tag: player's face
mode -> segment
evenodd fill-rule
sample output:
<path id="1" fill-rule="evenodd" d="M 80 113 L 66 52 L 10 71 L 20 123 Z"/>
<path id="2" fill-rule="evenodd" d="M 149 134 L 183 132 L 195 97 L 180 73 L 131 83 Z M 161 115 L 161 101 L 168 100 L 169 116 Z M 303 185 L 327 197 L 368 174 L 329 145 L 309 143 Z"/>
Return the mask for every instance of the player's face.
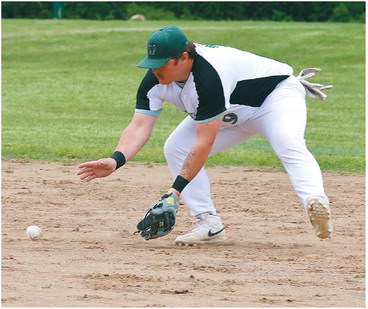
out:
<path id="1" fill-rule="evenodd" d="M 188 53 L 184 52 L 181 59 L 171 59 L 164 65 L 157 69 L 152 69 L 152 71 L 159 81 L 160 84 L 167 84 L 171 83 L 175 81 L 182 82 L 188 78 L 191 67 L 192 61 L 193 60 L 189 59 Z"/>
<path id="2" fill-rule="evenodd" d="M 152 71 L 159 81 L 160 84 L 168 84 L 172 82 L 176 81 L 178 68 L 178 61 L 174 59 L 170 59 L 166 64 L 157 69 L 152 69 Z"/>

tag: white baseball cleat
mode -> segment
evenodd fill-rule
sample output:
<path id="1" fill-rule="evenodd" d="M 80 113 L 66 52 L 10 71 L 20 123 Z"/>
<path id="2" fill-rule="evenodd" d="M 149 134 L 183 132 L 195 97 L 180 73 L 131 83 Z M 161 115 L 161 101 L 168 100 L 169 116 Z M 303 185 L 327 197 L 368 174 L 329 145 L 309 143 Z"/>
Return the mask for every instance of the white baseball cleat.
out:
<path id="1" fill-rule="evenodd" d="M 333 231 L 333 226 L 331 218 L 331 213 L 329 205 L 322 198 L 318 197 L 310 197 L 307 201 L 307 212 L 310 220 L 315 230 L 317 237 L 324 239 L 326 238 L 330 238 Z"/>
<path id="2" fill-rule="evenodd" d="M 208 212 L 201 214 L 196 216 L 197 220 L 194 224 L 195 228 L 191 231 L 184 235 L 178 236 L 175 240 L 176 245 L 185 245 L 208 244 L 222 242 L 227 239 L 225 230 L 220 218 L 219 217 Z"/>

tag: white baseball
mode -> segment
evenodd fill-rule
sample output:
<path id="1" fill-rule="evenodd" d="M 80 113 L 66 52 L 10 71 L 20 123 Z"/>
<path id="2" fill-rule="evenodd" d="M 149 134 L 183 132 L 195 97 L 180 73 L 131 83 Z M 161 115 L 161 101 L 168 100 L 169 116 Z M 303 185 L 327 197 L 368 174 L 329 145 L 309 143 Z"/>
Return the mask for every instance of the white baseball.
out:
<path id="1" fill-rule="evenodd" d="M 42 234 L 42 232 L 40 228 L 38 226 L 32 225 L 27 228 L 26 233 L 29 238 L 33 240 L 36 240 L 40 238 Z"/>

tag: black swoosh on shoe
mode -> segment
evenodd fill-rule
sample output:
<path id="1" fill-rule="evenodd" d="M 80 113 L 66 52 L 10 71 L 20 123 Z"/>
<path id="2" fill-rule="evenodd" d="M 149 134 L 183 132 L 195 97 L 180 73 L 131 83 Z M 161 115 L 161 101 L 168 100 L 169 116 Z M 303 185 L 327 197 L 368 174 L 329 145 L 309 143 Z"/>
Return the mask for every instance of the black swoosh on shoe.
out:
<path id="1" fill-rule="evenodd" d="M 220 233 L 225 229 L 223 227 L 222 229 L 214 233 L 210 232 L 212 231 L 210 230 L 209 229 L 208 236 L 211 237 L 215 236 Z"/>

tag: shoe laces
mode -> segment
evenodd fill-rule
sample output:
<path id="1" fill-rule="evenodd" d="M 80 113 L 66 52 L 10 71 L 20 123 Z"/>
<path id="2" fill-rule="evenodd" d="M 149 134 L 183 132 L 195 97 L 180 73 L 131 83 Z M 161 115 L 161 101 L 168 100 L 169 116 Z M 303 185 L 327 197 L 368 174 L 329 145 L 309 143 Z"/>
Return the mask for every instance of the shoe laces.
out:
<path id="1" fill-rule="evenodd" d="M 211 227 L 211 216 L 214 216 L 210 214 L 209 214 L 203 218 L 200 216 L 196 217 L 196 220 L 192 223 L 193 227 L 192 232 L 208 229 Z"/>

